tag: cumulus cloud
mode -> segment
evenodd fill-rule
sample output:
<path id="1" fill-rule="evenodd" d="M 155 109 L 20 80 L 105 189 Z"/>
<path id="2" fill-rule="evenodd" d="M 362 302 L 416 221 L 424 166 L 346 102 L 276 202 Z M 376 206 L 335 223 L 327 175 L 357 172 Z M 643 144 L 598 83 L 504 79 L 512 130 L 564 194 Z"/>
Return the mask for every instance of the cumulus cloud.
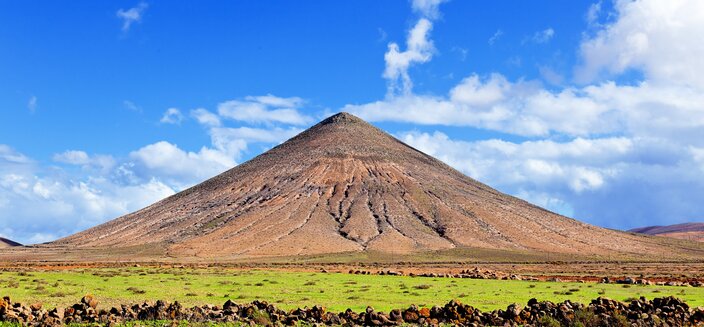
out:
<path id="1" fill-rule="evenodd" d="M 4 144 L 0 144 L 0 169 L 9 165 L 24 164 L 28 164 L 32 163 L 32 160 L 23 154 L 16 151 L 9 146 Z"/>
<path id="2" fill-rule="evenodd" d="M 110 178 L 108 174 L 74 176 L 65 171 L 43 168 L 28 157 L 5 145 L 0 145 L 0 231 L 6 236 L 27 244 L 49 241 L 92 226 L 107 219 L 121 215 L 145 206 L 174 192 L 172 188 L 154 178 L 130 184 L 125 184 Z M 96 158 L 80 151 L 68 151 L 54 157 L 59 160 L 63 160 L 70 164 L 89 165 Z M 14 224 L 21 220 L 24 224 Z"/>
<path id="3" fill-rule="evenodd" d="M 61 162 L 69 164 L 78 165 L 84 165 L 89 163 L 90 159 L 87 153 L 83 151 L 71 150 L 59 154 L 55 154 L 53 157 L 54 161 Z"/>
<path id="4" fill-rule="evenodd" d="M 199 124 L 212 127 L 221 125 L 221 121 L 219 117 L 215 114 L 203 108 L 199 108 L 191 111 L 190 113 L 192 117 L 196 119 Z"/>
<path id="5" fill-rule="evenodd" d="M 155 176 L 181 189 L 216 175 L 236 165 L 232 154 L 216 149 L 203 147 L 197 152 L 184 151 L 174 144 L 165 141 L 161 141 L 143 147 L 130 153 L 129 157 L 135 165 L 132 169 L 146 176 Z"/>
<path id="6" fill-rule="evenodd" d="M 250 96 L 246 97 L 242 100 L 231 100 L 218 104 L 218 114 L 224 118 L 250 123 L 279 123 L 295 125 L 303 125 L 313 122 L 312 118 L 298 111 L 305 102 L 300 98 L 294 97 L 286 98 L 278 97 L 271 95 L 263 96 Z"/>
<path id="7" fill-rule="evenodd" d="M 602 1 L 598 1 L 598 2 L 591 4 L 587 12 L 586 17 L 587 22 L 591 25 L 597 24 L 598 19 L 602 9 Z"/>
<path id="8" fill-rule="evenodd" d="M 136 210 L 232 168 L 252 144 L 270 145 L 279 143 L 301 132 L 301 125 L 311 122 L 312 118 L 299 112 L 305 101 L 295 97 L 286 98 L 265 95 L 224 102 L 218 106 L 218 115 L 204 108 L 190 110 L 190 116 L 198 122 L 210 136 L 211 144 L 196 151 L 186 150 L 171 142 L 161 141 L 146 145 L 122 157 L 89 153 L 81 150 L 69 150 L 52 155 L 54 164 L 50 166 L 42 165 L 7 145 L 0 144 L 0 234 L 27 244 L 50 241 L 85 229 L 105 221 Z M 161 123 L 177 124 L 186 118 L 177 108 L 170 108 L 163 115 Z M 229 126 L 225 123 L 233 120 L 240 122 L 239 126 Z M 18 219 L 27 222 L 21 225 L 12 224 Z M 127 107 L 139 108 L 132 103 L 125 101 Z"/>
<path id="9" fill-rule="evenodd" d="M 494 74 L 483 78 L 477 75 L 468 76 L 452 89 L 447 96 L 442 97 L 411 95 L 360 105 L 348 105 L 343 109 L 372 121 L 399 121 L 418 124 L 437 125 L 470 126 L 526 136 L 543 136 L 555 132 L 565 133 L 573 135 L 585 135 L 610 130 L 617 127 L 602 123 L 601 116 L 611 108 L 584 96 L 585 92 L 597 90 L 565 89 L 555 94 L 543 89 L 539 83 L 522 81 L 510 82 L 503 75 Z M 577 117 L 582 119 L 571 119 Z"/>
<path id="10" fill-rule="evenodd" d="M 387 80 L 387 97 L 392 97 L 400 94 L 405 95 L 410 94 L 412 90 L 413 84 L 408 71 L 412 65 L 430 61 L 435 50 L 433 43 L 429 38 L 430 33 L 433 27 L 432 20 L 437 19 L 439 15 L 439 6 L 445 0 L 416 0 L 412 1 L 412 9 L 421 16 L 414 26 L 408 33 L 406 41 L 406 51 L 401 51 L 400 46 L 395 42 L 389 43 L 387 51 L 384 57 L 386 65 L 382 76 Z"/>
<path id="11" fill-rule="evenodd" d="M 702 107 L 704 94 L 693 89 L 673 86 L 657 86 L 645 81 L 634 86 L 617 84 L 610 81 L 583 87 L 568 87 L 555 91 L 545 89 L 537 82 L 522 81 L 511 82 L 498 73 L 484 78 L 474 75 L 466 78 L 444 97 L 410 95 L 361 105 L 347 105 L 343 109 L 372 121 L 396 121 L 432 125 L 470 126 L 524 136 L 546 136 L 554 134 L 562 134 L 570 136 L 584 136 L 611 133 L 643 134 L 686 139 L 699 144 L 704 136 L 704 111 Z"/>
<path id="12" fill-rule="evenodd" d="M 436 19 L 440 14 L 439 9 L 439 5 L 448 0 L 413 0 L 411 4 L 413 11 L 418 13 L 423 16 L 432 19 Z"/>
<path id="13" fill-rule="evenodd" d="M 161 123 L 168 124 L 179 124 L 183 121 L 184 117 L 180 110 L 177 108 L 168 108 L 164 113 L 161 119 L 160 120 Z"/>
<path id="14" fill-rule="evenodd" d="M 410 31 L 407 38 L 405 51 L 401 51 L 399 45 L 394 42 L 388 44 L 388 49 L 384 57 L 386 65 L 383 76 L 387 80 L 388 86 L 387 95 L 392 96 L 398 94 L 410 94 L 413 86 L 408 70 L 411 64 L 429 62 L 435 49 L 432 41 L 428 39 L 432 26 L 432 22 L 428 19 L 422 17 Z"/>
<path id="15" fill-rule="evenodd" d="M 604 226 L 620 228 L 657 223 L 667 224 L 695 219 L 702 209 L 697 198 L 704 186 L 704 175 L 692 168 L 701 165 L 696 156 L 691 155 L 687 147 L 661 139 L 624 137 L 580 138 L 562 142 L 547 140 L 512 142 L 496 139 L 473 141 L 453 140 L 443 133 L 404 132 L 397 136 L 405 142 L 444 161 L 470 176 L 497 188 L 558 212 Z"/>
<path id="16" fill-rule="evenodd" d="M 246 142 L 280 143 L 298 134 L 304 130 L 296 127 L 282 128 L 278 127 L 271 129 L 266 129 L 247 127 L 228 128 L 222 127 L 217 127 L 210 130 L 214 145 L 217 144 L 230 143 L 226 140 L 242 140 Z"/>
<path id="17" fill-rule="evenodd" d="M 704 46 L 693 36 L 704 33 L 704 4 L 696 0 L 666 2 L 651 0 L 615 1 L 614 12 L 605 13 L 598 2 L 586 14 L 591 30 L 587 31 L 579 49 L 580 63 L 575 70 L 577 80 L 587 84 L 565 85 L 565 80 L 547 68 L 540 68 L 542 78 L 558 88 L 547 88 L 538 80 L 510 80 L 501 74 L 470 75 L 443 95 L 417 95 L 410 92 L 371 103 L 346 105 L 343 109 L 372 121 L 390 121 L 433 126 L 460 126 L 505 133 L 510 142 L 498 138 L 479 141 L 454 140 L 444 134 L 411 132 L 400 135 L 404 141 L 446 162 L 473 177 L 554 210 L 609 227 L 632 227 L 642 224 L 666 224 L 701 218 L 704 207 L 696 197 L 704 188 L 704 167 L 704 66 L 698 60 L 704 53 Z M 555 31 L 549 28 L 533 35 L 531 41 L 544 44 L 554 36 Z M 623 83 L 612 80 L 632 70 L 642 73 L 643 78 Z M 601 15 L 615 18 L 607 22 L 598 22 Z"/>
<path id="18" fill-rule="evenodd" d="M 115 15 L 122 20 L 122 32 L 128 32 L 133 23 L 138 23 L 142 20 L 144 13 L 148 7 L 148 4 L 145 2 L 140 2 L 137 6 L 127 9 L 119 9 Z"/>
<path id="19" fill-rule="evenodd" d="M 620 74 L 634 68 L 644 73 L 646 79 L 653 83 L 660 82 L 670 85 L 678 84 L 704 89 L 704 64 L 700 59 L 704 54 L 704 45 L 697 36 L 704 34 L 704 2 L 695 0 L 667 1 L 648 0 L 634 1 L 621 1 L 614 2 L 616 19 L 612 23 L 604 25 L 582 43 L 579 51 L 584 61 L 576 70 L 577 77 L 580 82 L 590 82 L 604 75 Z"/>
<path id="20" fill-rule="evenodd" d="M 72 165 L 80 166 L 86 169 L 97 169 L 103 172 L 110 171 L 116 165 L 116 161 L 111 155 L 94 155 L 92 156 L 83 151 L 77 150 L 69 150 L 62 153 L 57 153 L 51 158 L 56 162 Z"/>

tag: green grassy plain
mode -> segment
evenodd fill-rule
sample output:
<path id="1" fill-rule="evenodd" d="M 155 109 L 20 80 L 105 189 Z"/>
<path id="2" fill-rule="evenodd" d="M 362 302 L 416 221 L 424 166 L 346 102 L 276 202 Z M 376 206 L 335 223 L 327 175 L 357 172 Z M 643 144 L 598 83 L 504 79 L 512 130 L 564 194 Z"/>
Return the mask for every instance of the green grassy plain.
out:
<path id="1" fill-rule="evenodd" d="M 326 306 L 329 310 L 340 311 L 350 308 L 361 312 L 368 304 L 379 310 L 387 311 L 393 308 L 405 308 L 412 304 L 423 306 L 443 305 L 453 298 L 486 311 L 504 307 L 514 302 L 524 304 L 531 298 L 555 301 L 569 300 L 587 303 L 592 299 L 602 296 L 623 301 L 629 298 L 643 296 L 650 298 L 673 295 L 685 300 L 692 306 L 704 306 L 704 288 L 577 283 L 486 280 L 396 276 L 354 275 L 343 273 L 322 273 L 263 270 L 242 270 L 219 268 L 198 268 L 89 268 L 85 269 L 14 272 L 0 272 L 0 296 L 9 295 L 13 300 L 28 303 L 40 301 L 47 307 L 64 307 L 79 301 L 84 294 L 91 293 L 97 296 L 100 301 L 99 307 L 105 308 L 124 303 L 135 303 L 160 299 L 180 302 L 188 306 L 204 304 L 222 304 L 228 299 L 241 303 L 256 300 L 265 300 L 284 309 L 316 305 Z"/>

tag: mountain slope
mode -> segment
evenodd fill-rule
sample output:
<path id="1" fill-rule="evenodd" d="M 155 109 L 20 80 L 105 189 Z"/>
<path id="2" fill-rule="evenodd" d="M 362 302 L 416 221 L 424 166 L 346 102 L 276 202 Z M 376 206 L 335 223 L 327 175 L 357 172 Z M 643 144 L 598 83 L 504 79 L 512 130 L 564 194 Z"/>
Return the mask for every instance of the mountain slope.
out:
<path id="1" fill-rule="evenodd" d="M 23 245 L 19 243 L 2 237 L 0 237 L 0 248 L 9 248 L 21 246 Z"/>
<path id="2" fill-rule="evenodd" d="M 212 257 L 318 254 L 357 251 L 376 251 L 398 253 L 459 248 L 480 248 L 603 255 L 631 253 L 702 255 L 704 247 L 688 242 L 678 242 L 603 229 L 552 213 L 521 200 L 501 193 L 462 174 L 436 159 L 418 151 L 356 117 L 345 112 L 328 118 L 286 142 L 220 175 L 141 210 L 55 242 L 52 246 L 87 247 L 120 247 L 145 245 L 163 248 L 173 256 L 194 255 Z"/>
<path id="3" fill-rule="evenodd" d="M 639 233 L 643 234 L 661 236 L 695 241 L 704 242 L 704 223 L 681 223 L 683 224 L 678 224 L 663 226 L 653 226 L 637 228 L 629 230 L 631 232 Z"/>

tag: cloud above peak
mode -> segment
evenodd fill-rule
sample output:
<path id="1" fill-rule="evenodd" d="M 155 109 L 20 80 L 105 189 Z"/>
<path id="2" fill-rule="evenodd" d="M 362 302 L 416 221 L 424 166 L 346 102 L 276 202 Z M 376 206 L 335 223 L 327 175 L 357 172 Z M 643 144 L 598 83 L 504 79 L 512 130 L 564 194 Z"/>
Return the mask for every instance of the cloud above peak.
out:
<path id="1" fill-rule="evenodd" d="M 313 122 L 313 118 L 304 114 L 302 114 L 299 110 L 305 102 L 300 98 L 296 97 L 282 98 L 270 94 L 263 96 L 248 96 L 241 100 L 231 100 L 218 104 L 218 114 L 224 118 L 254 124 L 270 124 L 275 123 L 297 125 L 305 125 Z"/>
<path id="2" fill-rule="evenodd" d="M 424 63 L 430 61 L 435 50 L 432 42 L 429 38 L 429 34 L 432 28 L 432 22 L 425 18 L 421 18 L 409 32 L 406 42 L 406 51 L 401 51 L 397 43 L 393 42 L 388 44 L 388 49 L 384 57 L 386 65 L 383 76 L 387 81 L 387 96 L 404 95 L 410 94 L 412 91 L 413 84 L 408 71 L 413 64 L 420 63 Z"/>
<path id="3" fill-rule="evenodd" d="M 446 0 L 413 0 L 411 4 L 413 11 L 420 14 L 422 16 L 431 19 L 437 19 L 440 14 L 439 9 L 439 5 L 443 3 L 448 1 Z"/>
<path id="4" fill-rule="evenodd" d="M 439 7 L 446 0 L 413 0 L 411 4 L 414 12 L 418 13 L 420 17 L 414 26 L 409 31 L 406 40 L 406 50 L 402 50 L 398 43 L 392 42 L 388 43 L 387 51 L 384 56 L 385 64 L 385 69 L 382 76 L 387 80 L 387 98 L 402 95 L 407 95 L 412 93 L 413 83 L 409 73 L 409 68 L 416 64 L 426 63 L 431 60 L 433 55 L 436 50 L 430 37 L 430 33 L 433 27 L 432 21 L 438 18 L 440 14 Z"/>

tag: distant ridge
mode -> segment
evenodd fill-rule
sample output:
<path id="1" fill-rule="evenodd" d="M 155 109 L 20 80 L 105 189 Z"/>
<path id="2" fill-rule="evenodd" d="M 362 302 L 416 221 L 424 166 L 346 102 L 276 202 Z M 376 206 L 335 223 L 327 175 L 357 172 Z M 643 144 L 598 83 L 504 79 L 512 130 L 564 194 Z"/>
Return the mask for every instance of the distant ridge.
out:
<path id="1" fill-rule="evenodd" d="M 121 247 L 162 249 L 167 256 L 233 257 L 312 255 L 349 252 L 408 253 L 455 249 L 483 249 L 604 256 L 615 254 L 692 257 L 704 257 L 704 244 L 644 236 L 596 227 L 551 212 L 514 197 L 504 194 L 461 173 L 442 162 L 411 147 L 359 118 L 347 113 L 340 113 L 327 118 L 298 135 L 249 161 L 204 182 L 135 212 L 52 243 L 47 246 L 78 248 L 105 248 L 111 251 Z"/>
<path id="2" fill-rule="evenodd" d="M 686 223 L 663 226 L 652 226 L 637 228 L 629 230 L 631 232 L 652 235 L 676 238 L 697 241 L 704 242 L 704 223 L 694 222 Z"/>
<path id="3" fill-rule="evenodd" d="M 21 246 L 23 245 L 19 243 L 2 237 L 0 237 L 0 248 L 8 248 Z"/>

